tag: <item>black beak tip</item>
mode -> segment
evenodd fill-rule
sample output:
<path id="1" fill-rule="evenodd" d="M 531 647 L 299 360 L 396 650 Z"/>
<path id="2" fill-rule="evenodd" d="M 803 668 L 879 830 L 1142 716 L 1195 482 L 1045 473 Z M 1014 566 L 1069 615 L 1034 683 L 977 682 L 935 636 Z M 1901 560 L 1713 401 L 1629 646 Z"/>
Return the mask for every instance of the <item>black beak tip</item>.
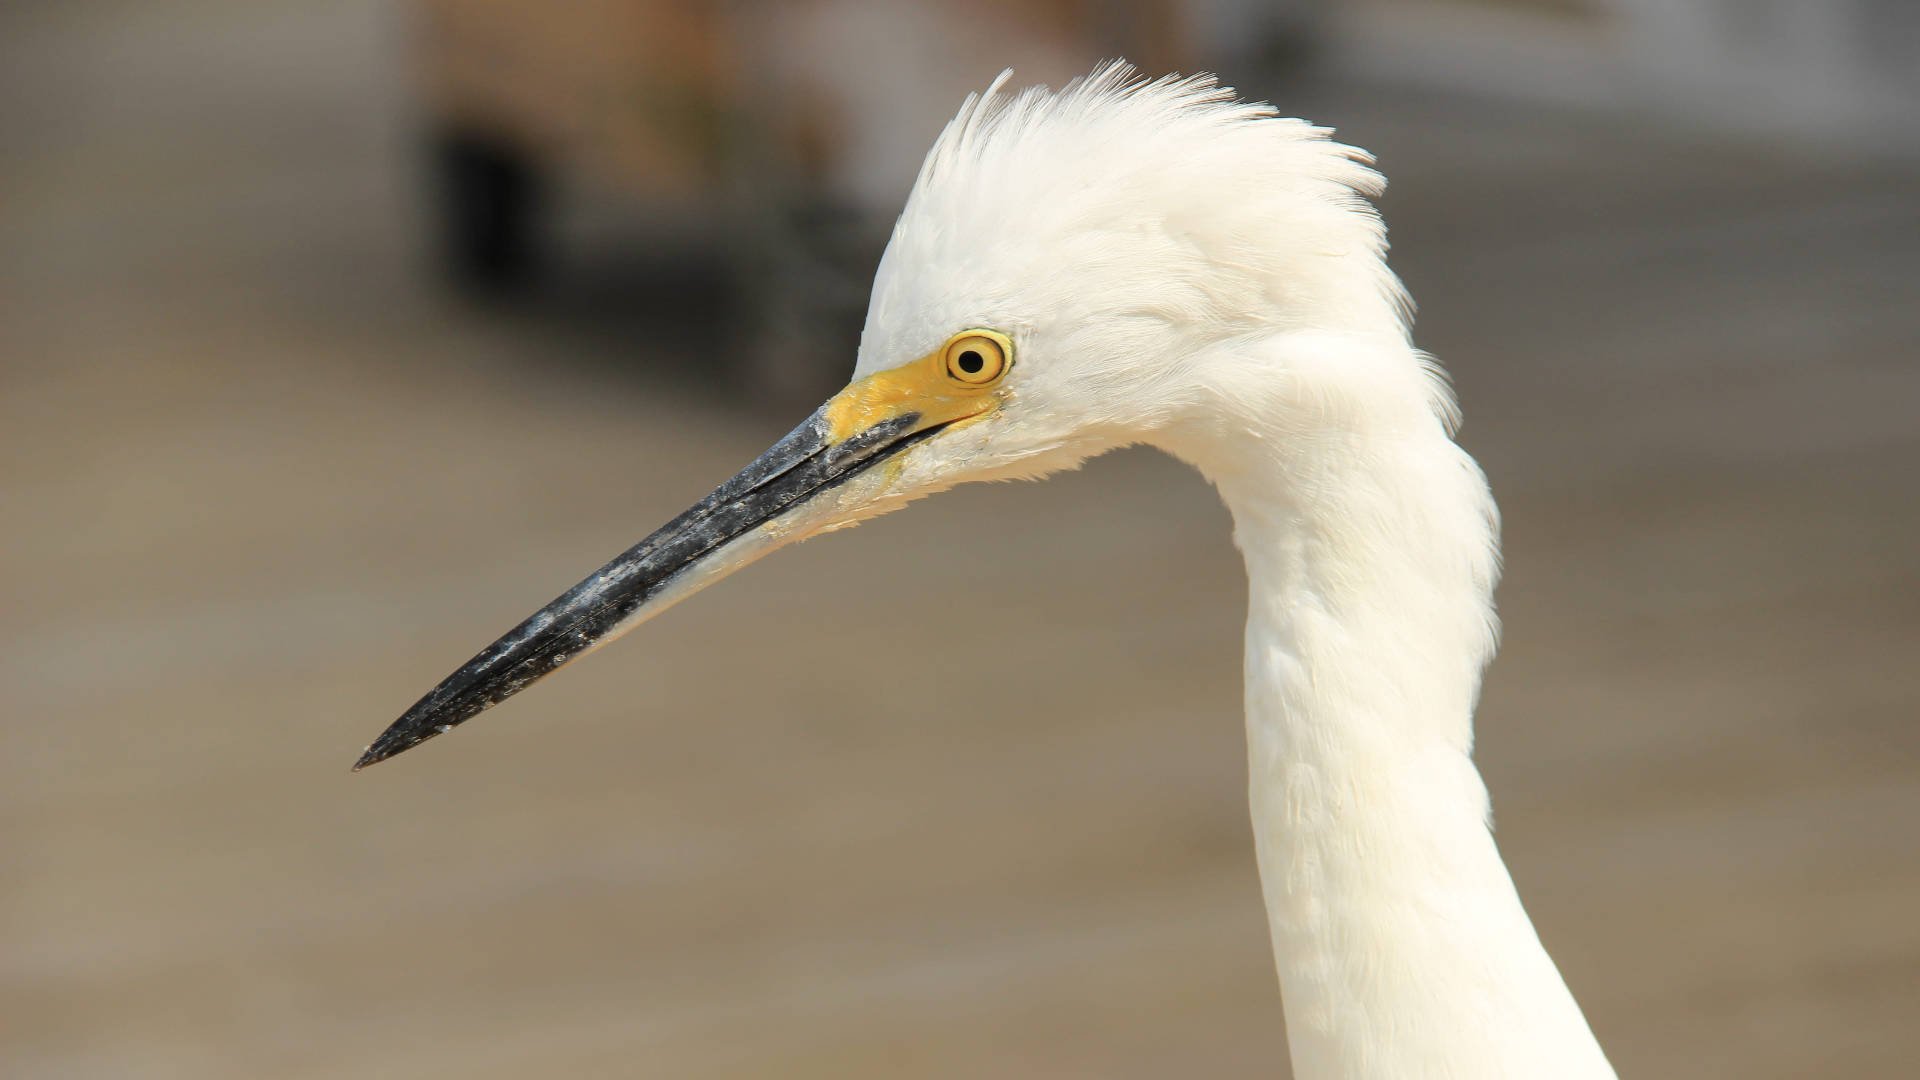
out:
<path id="1" fill-rule="evenodd" d="M 358 772 L 367 767 L 389 759 L 439 734 L 439 730 L 428 728 L 421 734 L 405 728 L 400 722 L 390 727 L 376 740 L 365 748 L 352 767 L 352 772 Z"/>

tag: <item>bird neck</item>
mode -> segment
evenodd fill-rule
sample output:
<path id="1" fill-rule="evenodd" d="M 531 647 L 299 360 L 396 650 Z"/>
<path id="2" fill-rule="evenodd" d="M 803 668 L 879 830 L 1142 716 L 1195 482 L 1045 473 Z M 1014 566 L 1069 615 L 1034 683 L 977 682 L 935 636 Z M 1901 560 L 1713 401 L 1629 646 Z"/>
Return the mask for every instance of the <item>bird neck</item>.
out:
<path id="1" fill-rule="evenodd" d="M 1242 387 L 1204 431 L 1172 438 L 1168 447 L 1210 476 L 1230 508 L 1251 583 L 1245 673 L 1252 819 L 1296 1078 L 1613 1076 L 1612 1071 L 1523 909 L 1489 831 L 1487 791 L 1471 759 L 1471 715 L 1495 633 L 1490 594 L 1497 572 L 1497 528 L 1483 475 L 1449 438 L 1423 373 L 1413 401 L 1376 410 L 1381 386 L 1314 385 L 1309 364 L 1279 381 L 1292 401 L 1265 400 Z"/>

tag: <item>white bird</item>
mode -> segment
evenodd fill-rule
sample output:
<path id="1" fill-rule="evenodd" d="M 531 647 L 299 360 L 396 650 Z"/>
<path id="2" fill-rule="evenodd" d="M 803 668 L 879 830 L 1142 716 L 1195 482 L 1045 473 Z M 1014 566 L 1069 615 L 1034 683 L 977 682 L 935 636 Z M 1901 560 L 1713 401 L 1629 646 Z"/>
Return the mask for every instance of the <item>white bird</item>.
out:
<path id="1" fill-rule="evenodd" d="M 1202 77 L 1143 82 L 1117 62 L 1059 91 L 1002 92 L 1007 74 L 966 102 L 929 152 L 879 266 L 852 383 L 735 478 L 501 638 L 422 699 L 364 752 L 363 767 L 449 729 L 722 576 L 785 544 L 857 522 L 963 481 L 1040 476 L 1126 444 L 1150 443 L 1199 468 L 1230 508 L 1251 587 L 1244 662 L 1252 818 L 1294 1069 L 1298 1078 L 1592 1078 L 1614 1074 L 1524 911 L 1490 833 L 1488 794 L 1471 758 L 1471 712 L 1496 639 L 1497 515 L 1482 471 L 1451 439 L 1456 407 L 1440 370 L 1410 343 L 1407 296 L 1385 263 L 1385 227 L 1366 199 L 1383 186 L 1367 155 Z"/>

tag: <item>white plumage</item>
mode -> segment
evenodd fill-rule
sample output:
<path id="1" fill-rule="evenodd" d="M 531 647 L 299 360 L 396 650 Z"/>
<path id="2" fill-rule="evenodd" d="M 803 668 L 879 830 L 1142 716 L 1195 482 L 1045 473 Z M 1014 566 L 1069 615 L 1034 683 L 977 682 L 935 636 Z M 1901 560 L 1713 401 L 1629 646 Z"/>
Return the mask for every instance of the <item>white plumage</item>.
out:
<path id="1" fill-rule="evenodd" d="M 1129 69 L 1114 64 L 1068 90 L 970 99 L 930 153 L 878 272 L 857 374 L 918 354 L 961 325 L 1015 327 L 1021 354 L 1006 408 L 911 455 L 894 485 L 852 497 L 864 507 L 973 478 L 1042 474 L 1119 445 L 1149 442 L 1197 466 L 1230 506 L 1250 581 L 1245 697 L 1254 831 L 1298 1078 L 1589 1077 L 1614 1075 L 1523 910 L 1489 832 L 1487 791 L 1470 759 L 1472 707 L 1496 637 L 1497 514 L 1481 471 L 1451 439 L 1454 400 L 1431 361 L 1409 343 L 1404 293 L 1384 262 L 1384 227 L 1363 199 L 1382 187 L 1365 154 L 1328 140 L 1329 132 L 1244 102 L 1206 78 L 1129 85 Z"/>
<path id="2" fill-rule="evenodd" d="M 1487 792 L 1470 758 L 1472 708 L 1496 638 L 1497 516 L 1481 470 L 1451 439 L 1455 405 L 1439 370 L 1409 342 L 1406 297 L 1385 262 L 1385 229 L 1365 199 L 1382 186 L 1364 154 L 1202 78 L 1140 82 L 1117 63 L 1062 91 L 988 92 L 968 100 L 929 154 L 879 268 L 852 385 L 728 485 L 541 611 L 422 699 L 362 760 L 377 761 L 467 718 L 782 543 L 860 521 L 961 481 L 1044 475 L 1121 445 L 1149 442 L 1193 464 L 1215 484 L 1232 513 L 1250 584 L 1245 699 L 1253 824 L 1296 1075 L 1301 1078 L 1603 1078 L 1613 1073 L 1524 912 L 1489 832 Z"/>

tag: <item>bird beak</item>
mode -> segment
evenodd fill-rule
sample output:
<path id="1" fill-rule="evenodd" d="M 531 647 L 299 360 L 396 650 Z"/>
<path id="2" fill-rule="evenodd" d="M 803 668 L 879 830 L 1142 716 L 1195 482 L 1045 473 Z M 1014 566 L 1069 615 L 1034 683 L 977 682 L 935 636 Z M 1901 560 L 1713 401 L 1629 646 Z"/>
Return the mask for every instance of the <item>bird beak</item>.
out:
<path id="1" fill-rule="evenodd" d="M 365 749 L 353 769 L 375 764 L 447 731 L 526 688 L 572 660 L 608 642 L 686 596 L 786 543 L 881 512 L 876 502 L 889 482 L 873 483 L 868 471 L 954 424 L 976 419 L 998 405 L 997 394 L 955 387 L 942 380 L 938 353 L 853 383 L 740 472 L 683 513 L 552 601 L 479 653 L 412 706 Z"/>

